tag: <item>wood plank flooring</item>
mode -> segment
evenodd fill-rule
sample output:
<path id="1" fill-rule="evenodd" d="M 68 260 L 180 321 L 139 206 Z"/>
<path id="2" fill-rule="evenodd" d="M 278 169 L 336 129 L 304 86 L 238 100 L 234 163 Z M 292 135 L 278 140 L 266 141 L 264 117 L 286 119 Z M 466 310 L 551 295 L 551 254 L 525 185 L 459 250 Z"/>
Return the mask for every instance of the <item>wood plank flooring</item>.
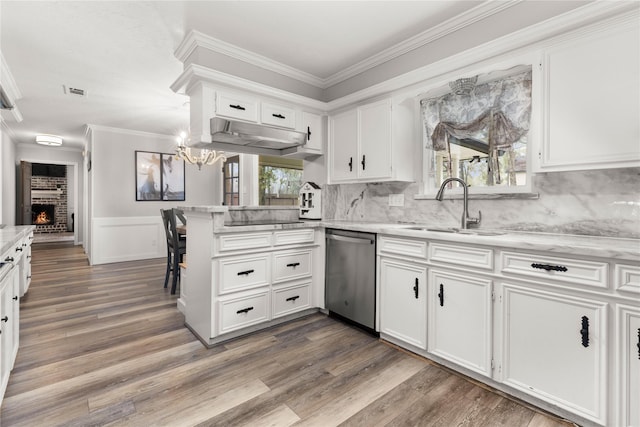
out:
<path id="1" fill-rule="evenodd" d="M 176 310 L 176 298 L 163 288 L 164 260 L 139 261 L 89 267 L 82 250 L 68 243 L 41 243 L 33 245 L 33 277 L 30 290 L 21 303 L 21 338 L 20 349 L 1 410 L 1 426 L 292 426 L 496 426 L 551 427 L 571 425 L 481 387 L 431 362 L 399 350 L 353 328 L 318 314 L 207 349 L 184 327 L 182 315 Z"/>

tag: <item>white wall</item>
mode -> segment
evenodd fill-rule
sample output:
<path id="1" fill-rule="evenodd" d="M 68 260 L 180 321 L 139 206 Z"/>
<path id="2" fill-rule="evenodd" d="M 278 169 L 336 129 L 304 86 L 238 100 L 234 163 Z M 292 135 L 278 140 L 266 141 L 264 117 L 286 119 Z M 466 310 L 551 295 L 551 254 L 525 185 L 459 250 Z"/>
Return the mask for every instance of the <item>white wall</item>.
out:
<path id="1" fill-rule="evenodd" d="M 2 202 L 2 206 L 0 210 L 0 224 L 15 225 L 16 209 L 16 169 L 14 164 L 15 150 L 15 146 L 4 128 L 4 125 L 0 125 L 0 199 Z"/>
<path id="2" fill-rule="evenodd" d="M 222 165 L 203 166 L 201 171 L 194 165 L 187 164 L 185 171 L 185 201 L 136 201 L 135 151 L 143 151 L 173 153 L 175 148 L 175 136 L 160 135 L 119 129 L 91 126 L 91 147 L 92 169 L 90 173 L 89 199 L 91 203 L 89 210 L 92 214 L 89 235 L 91 243 L 89 250 L 91 263 L 95 264 L 160 257 L 166 256 L 165 236 L 160 215 L 160 209 L 192 205 L 213 205 L 221 200 L 221 185 L 220 173 Z"/>

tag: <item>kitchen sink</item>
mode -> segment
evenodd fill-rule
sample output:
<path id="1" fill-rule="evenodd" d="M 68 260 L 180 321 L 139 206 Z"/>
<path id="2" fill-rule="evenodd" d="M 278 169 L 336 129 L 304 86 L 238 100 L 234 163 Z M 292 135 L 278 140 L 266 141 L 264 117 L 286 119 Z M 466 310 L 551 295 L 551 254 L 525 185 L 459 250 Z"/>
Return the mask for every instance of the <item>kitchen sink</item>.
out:
<path id="1" fill-rule="evenodd" d="M 454 227 L 440 227 L 418 226 L 410 226 L 405 229 L 413 230 L 435 232 L 449 233 L 464 234 L 476 235 L 481 236 L 495 236 L 502 235 L 506 234 L 506 232 L 494 230 L 470 229 L 462 229 Z"/>

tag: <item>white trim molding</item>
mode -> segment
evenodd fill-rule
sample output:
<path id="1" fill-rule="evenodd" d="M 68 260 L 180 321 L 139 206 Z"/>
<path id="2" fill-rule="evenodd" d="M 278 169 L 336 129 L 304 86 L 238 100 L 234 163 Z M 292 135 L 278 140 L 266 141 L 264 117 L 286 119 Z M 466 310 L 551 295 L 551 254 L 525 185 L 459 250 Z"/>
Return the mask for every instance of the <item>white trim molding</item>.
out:
<path id="1" fill-rule="evenodd" d="M 165 138 L 169 140 L 175 141 L 175 135 L 170 135 L 160 134 L 142 131 L 134 130 L 112 127 L 91 124 L 87 124 L 84 134 L 86 136 L 88 135 L 88 131 L 103 131 L 137 136 L 156 137 L 161 138 Z"/>
<path id="2" fill-rule="evenodd" d="M 166 257 L 166 236 L 160 215 L 155 216 L 131 217 L 108 217 L 92 218 L 92 265 Z"/>

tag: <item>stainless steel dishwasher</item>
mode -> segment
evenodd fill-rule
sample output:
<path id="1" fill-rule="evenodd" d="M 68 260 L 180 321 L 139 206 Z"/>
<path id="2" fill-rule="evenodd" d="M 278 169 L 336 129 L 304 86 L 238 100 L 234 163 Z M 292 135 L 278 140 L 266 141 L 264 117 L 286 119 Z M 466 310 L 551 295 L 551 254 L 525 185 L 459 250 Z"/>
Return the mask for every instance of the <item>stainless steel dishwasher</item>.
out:
<path id="1" fill-rule="evenodd" d="M 334 229 L 326 229 L 326 263 L 325 286 L 325 304 L 331 315 L 356 323 L 371 332 L 375 333 L 376 276 L 376 235 L 372 233 L 357 232 Z"/>

